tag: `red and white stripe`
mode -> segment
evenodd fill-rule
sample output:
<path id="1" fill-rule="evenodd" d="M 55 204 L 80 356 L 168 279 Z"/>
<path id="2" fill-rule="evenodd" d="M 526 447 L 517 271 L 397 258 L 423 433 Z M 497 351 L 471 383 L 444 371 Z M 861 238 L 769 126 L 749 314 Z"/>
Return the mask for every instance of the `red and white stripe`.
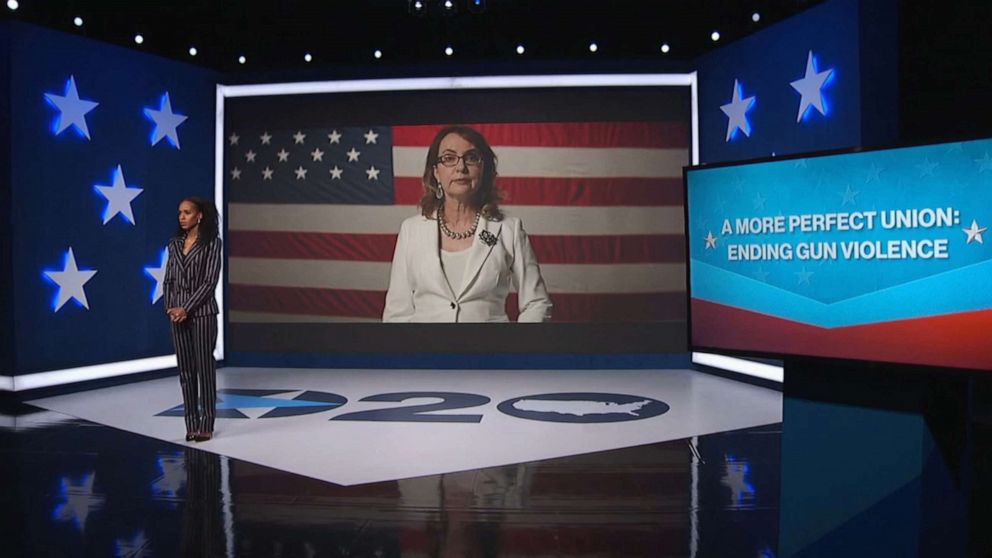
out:
<path id="1" fill-rule="evenodd" d="M 521 219 L 533 246 L 554 304 L 555 321 L 588 322 L 613 321 L 654 321 L 685 318 L 685 255 L 681 169 L 689 160 L 688 133 L 683 123 L 574 123 L 488 124 L 473 126 L 489 139 L 498 157 L 498 186 L 505 194 L 503 210 Z M 371 321 L 381 317 L 396 236 L 402 220 L 417 213 L 425 153 L 439 126 L 394 127 L 393 150 L 396 206 L 251 204 L 229 205 L 229 302 L 232 322 Z M 515 316 L 515 296 L 507 304 L 511 317 Z"/>

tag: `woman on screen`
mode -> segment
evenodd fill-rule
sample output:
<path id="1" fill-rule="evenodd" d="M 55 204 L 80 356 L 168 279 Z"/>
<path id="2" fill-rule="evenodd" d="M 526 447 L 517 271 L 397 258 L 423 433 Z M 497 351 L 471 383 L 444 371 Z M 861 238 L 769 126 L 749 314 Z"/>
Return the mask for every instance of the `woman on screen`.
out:
<path id="1" fill-rule="evenodd" d="M 406 219 L 401 226 L 393 259 L 383 318 L 383 322 L 507 322 L 505 303 L 512 284 L 518 292 L 519 322 L 542 322 L 550 319 L 551 302 L 531 245 L 519 219 L 503 215 L 498 206 L 499 197 L 495 185 L 497 161 L 494 152 L 480 132 L 466 126 L 452 126 L 441 129 L 431 143 L 426 159 L 423 179 L 424 195 L 419 204 L 421 215 Z"/>
<path id="2" fill-rule="evenodd" d="M 218 307 L 215 294 L 221 268 L 222 247 L 218 232 L 218 212 L 212 202 L 196 197 L 188 197 L 179 204 L 177 233 L 169 243 L 164 285 L 167 313 L 171 321 L 171 334 L 176 351 L 187 433 L 185 441 L 206 441 L 212 438 L 216 409 L 216 363 L 213 354 L 218 332 L 217 321 Z"/>

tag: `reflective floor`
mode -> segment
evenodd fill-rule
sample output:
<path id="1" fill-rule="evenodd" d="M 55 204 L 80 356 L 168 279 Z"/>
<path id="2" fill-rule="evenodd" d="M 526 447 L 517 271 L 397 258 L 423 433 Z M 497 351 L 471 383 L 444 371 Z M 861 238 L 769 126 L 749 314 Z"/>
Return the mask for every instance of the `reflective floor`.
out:
<path id="1" fill-rule="evenodd" d="M 22 403 L 5 403 L 0 409 L 0 473 L 6 481 L 0 494 L 1 556 L 152 556 L 543 557 L 775 556 L 778 537 L 781 429 L 777 424 L 601 452 L 408 479 L 343 486 L 104 426 Z"/>

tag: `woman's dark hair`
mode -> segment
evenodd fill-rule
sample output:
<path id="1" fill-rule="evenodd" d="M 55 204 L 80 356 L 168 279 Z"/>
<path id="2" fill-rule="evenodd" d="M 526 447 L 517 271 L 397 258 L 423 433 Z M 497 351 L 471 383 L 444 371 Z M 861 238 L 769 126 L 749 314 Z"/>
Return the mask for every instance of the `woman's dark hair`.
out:
<path id="1" fill-rule="evenodd" d="M 467 126 L 456 125 L 442 128 L 433 139 L 426 157 L 423 179 L 424 194 L 418 205 L 426 218 L 433 218 L 445 199 L 436 197 L 441 188 L 434 175 L 434 168 L 438 161 L 439 145 L 447 135 L 454 133 L 472 144 L 483 158 L 482 173 L 479 188 L 474 192 L 471 204 L 488 220 L 499 220 L 504 217 L 497 204 L 501 201 L 501 196 L 495 185 L 497 161 L 496 155 L 483 135 L 475 129 Z"/>
<path id="2" fill-rule="evenodd" d="M 202 215 L 202 219 L 199 224 L 198 243 L 206 244 L 218 237 L 219 233 L 219 218 L 217 209 L 212 201 L 202 198 L 193 196 L 184 198 L 180 203 L 185 202 L 192 203 Z M 176 237 L 182 237 L 185 233 L 181 227 L 177 226 Z"/>

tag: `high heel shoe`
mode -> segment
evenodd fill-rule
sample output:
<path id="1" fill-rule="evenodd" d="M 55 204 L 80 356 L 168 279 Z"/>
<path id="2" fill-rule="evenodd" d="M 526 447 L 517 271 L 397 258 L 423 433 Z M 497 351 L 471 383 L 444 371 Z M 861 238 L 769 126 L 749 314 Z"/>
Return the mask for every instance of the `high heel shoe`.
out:
<path id="1" fill-rule="evenodd" d="M 202 432 L 194 435 L 194 441 L 198 442 L 209 441 L 212 437 L 212 432 Z"/>

